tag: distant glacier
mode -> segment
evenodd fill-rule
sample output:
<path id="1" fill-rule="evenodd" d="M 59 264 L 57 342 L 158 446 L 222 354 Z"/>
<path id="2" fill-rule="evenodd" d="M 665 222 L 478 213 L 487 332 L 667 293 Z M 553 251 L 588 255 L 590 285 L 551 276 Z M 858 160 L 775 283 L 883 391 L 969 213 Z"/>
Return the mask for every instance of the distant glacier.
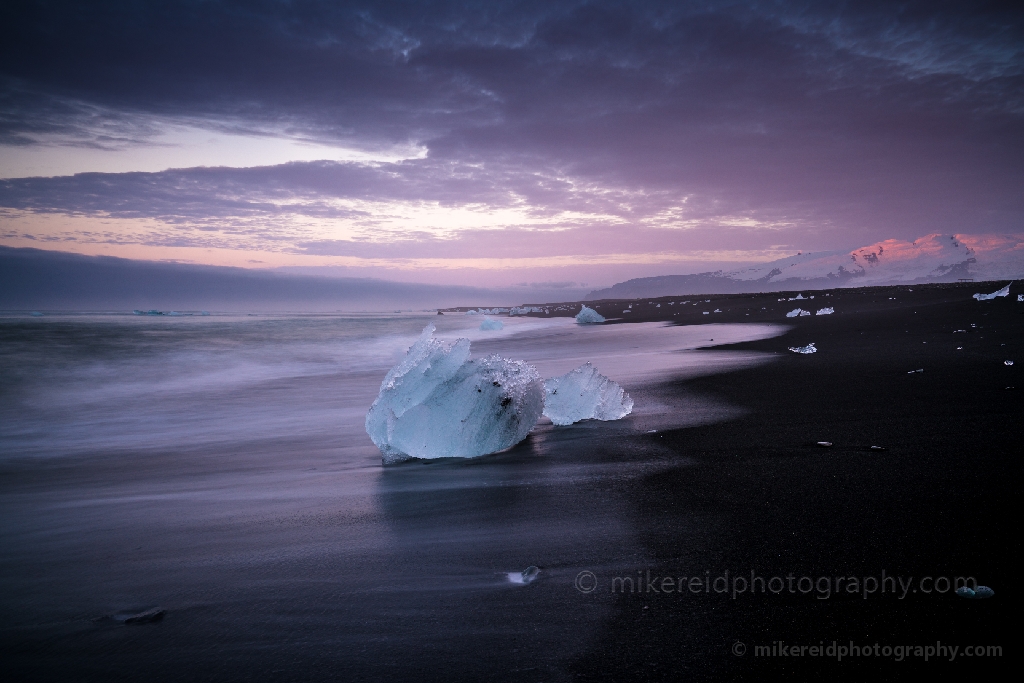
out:
<path id="1" fill-rule="evenodd" d="M 934 282 L 955 282 L 960 279 L 991 280 L 1024 278 L 1024 235 L 949 235 L 931 234 L 910 242 L 891 239 L 850 251 L 807 252 L 736 271 L 718 271 L 687 275 L 671 275 L 632 279 L 607 288 L 590 292 L 584 300 L 615 299 L 713 293 L 733 293 Z"/>

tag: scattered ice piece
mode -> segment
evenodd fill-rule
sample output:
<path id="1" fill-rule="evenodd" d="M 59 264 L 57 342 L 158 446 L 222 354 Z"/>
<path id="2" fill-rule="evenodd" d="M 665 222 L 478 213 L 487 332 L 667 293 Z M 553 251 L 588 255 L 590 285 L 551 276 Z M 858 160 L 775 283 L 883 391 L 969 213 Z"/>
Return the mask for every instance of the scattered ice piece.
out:
<path id="1" fill-rule="evenodd" d="M 511 583 L 523 585 L 531 583 L 538 577 L 540 570 L 537 566 L 532 565 L 521 572 L 509 572 L 507 575 L 508 579 Z"/>
<path id="2" fill-rule="evenodd" d="M 594 310 L 582 304 L 581 310 L 575 317 L 577 324 L 597 324 L 605 322 L 606 319 Z"/>
<path id="3" fill-rule="evenodd" d="M 820 309 L 816 312 L 816 315 L 829 315 L 834 313 L 834 307 L 828 307 Z"/>
<path id="4" fill-rule="evenodd" d="M 977 293 L 973 295 L 973 298 L 980 301 L 985 300 L 992 300 L 998 297 L 1005 297 L 1009 295 L 1010 284 L 992 293 L 986 294 Z"/>
<path id="5" fill-rule="evenodd" d="M 811 315 L 811 313 L 800 308 L 798 308 L 787 313 L 785 317 L 792 317 L 807 316 Z"/>
<path id="6" fill-rule="evenodd" d="M 499 330 L 503 329 L 504 325 L 500 320 L 496 320 L 488 318 L 486 318 L 480 323 L 479 329 L 485 331 L 492 331 Z"/>
<path id="7" fill-rule="evenodd" d="M 923 373 L 925 369 L 921 368 L 919 369 L 913 370 L 908 372 L 907 374 Z"/>
<path id="8" fill-rule="evenodd" d="M 719 309 L 716 309 L 712 312 L 716 313 L 720 313 L 723 312 Z"/>
<path id="9" fill-rule="evenodd" d="M 975 597 L 981 599 L 990 598 L 994 596 L 994 590 L 986 586 L 978 586 L 974 589 Z"/>
<path id="10" fill-rule="evenodd" d="M 118 613 L 111 616 L 115 620 L 127 624 L 140 624 L 156 622 L 162 619 L 167 611 L 159 607 L 155 607 L 144 611 L 135 613 Z"/>
<path id="11" fill-rule="evenodd" d="M 544 382 L 545 398 L 543 413 L 556 425 L 569 425 L 584 419 L 617 420 L 629 414 L 632 410 L 634 403 L 630 396 L 616 383 L 599 373 L 589 361 L 583 365 L 563 375 L 549 379 Z"/>
<path id="12" fill-rule="evenodd" d="M 544 407 L 544 385 L 536 369 L 524 362 L 506 359 L 496 355 L 469 361 L 470 343 L 467 338 L 445 343 L 433 338 L 434 325 L 428 325 L 402 361 L 392 368 L 383 380 L 379 394 L 368 411 L 365 422 L 366 431 L 382 453 L 384 463 L 389 464 L 411 458 L 473 457 L 506 450 L 524 439 L 542 414 Z"/>
<path id="13" fill-rule="evenodd" d="M 833 445 L 832 442 L 824 441 L 821 441 L 817 442 L 817 445 L 823 447 L 830 447 Z"/>
<path id="14" fill-rule="evenodd" d="M 788 347 L 790 351 L 797 353 L 804 354 L 810 354 L 818 352 L 815 346 L 815 343 L 811 342 L 807 346 L 801 347 Z"/>
<path id="15" fill-rule="evenodd" d="M 1015 363 L 1014 362 L 1013 360 L 1005 360 L 1003 364 L 1007 366 L 1011 366 Z"/>

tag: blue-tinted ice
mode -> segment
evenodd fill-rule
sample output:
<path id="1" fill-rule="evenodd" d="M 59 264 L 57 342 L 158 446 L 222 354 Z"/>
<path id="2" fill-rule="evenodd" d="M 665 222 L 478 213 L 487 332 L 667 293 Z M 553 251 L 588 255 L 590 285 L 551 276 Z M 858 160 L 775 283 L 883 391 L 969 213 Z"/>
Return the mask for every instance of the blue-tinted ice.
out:
<path id="1" fill-rule="evenodd" d="M 524 439 L 542 414 L 544 403 L 544 387 L 537 369 L 524 362 L 506 359 L 495 354 L 479 360 L 469 360 L 470 344 L 468 338 L 446 343 L 433 338 L 434 325 L 428 325 L 402 361 L 388 372 L 365 420 L 366 431 L 382 453 L 385 464 L 411 458 L 473 457 L 506 450 Z"/>

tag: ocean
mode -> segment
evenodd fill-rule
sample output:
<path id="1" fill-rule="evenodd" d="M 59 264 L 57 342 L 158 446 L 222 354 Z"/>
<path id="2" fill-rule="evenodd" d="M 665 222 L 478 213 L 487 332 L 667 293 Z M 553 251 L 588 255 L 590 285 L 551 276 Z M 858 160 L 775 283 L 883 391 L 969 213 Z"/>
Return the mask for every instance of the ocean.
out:
<path id="1" fill-rule="evenodd" d="M 678 390 L 686 379 L 771 361 L 769 354 L 713 348 L 781 334 L 783 325 L 576 325 L 571 318 L 502 317 L 503 331 L 479 331 L 480 316 L 415 314 L 142 316 L 114 314 L 7 314 L 0 318 L 0 577 L 0 623 L 8 657 L 48 678 L 132 679 L 144 670 L 150 680 L 210 679 L 247 680 L 506 678 L 565 679 L 568 663 L 584 654 L 611 610 L 611 594 L 578 590 L 579 572 L 627 572 L 646 558 L 616 482 L 679 466 L 681 456 L 658 448 L 658 432 L 726 420 L 740 411 L 711 397 Z M 622 420 L 555 427 L 543 419 L 524 442 L 506 452 L 468 460 L 416 461 L 385 467 L 362 424 L 385 374 L 430 323 L 440 338 L 470 337 L 474 357 L 494 353 L 529 361 L 547 378 L 589 361 L 633 395 L 635 411 Z M 157 607 L 167 611 L 159 623 L 127 627 L 114 616 Z M 536 580 L 524 586 L 508 579 L 531 565 L 541 568 Z"/>

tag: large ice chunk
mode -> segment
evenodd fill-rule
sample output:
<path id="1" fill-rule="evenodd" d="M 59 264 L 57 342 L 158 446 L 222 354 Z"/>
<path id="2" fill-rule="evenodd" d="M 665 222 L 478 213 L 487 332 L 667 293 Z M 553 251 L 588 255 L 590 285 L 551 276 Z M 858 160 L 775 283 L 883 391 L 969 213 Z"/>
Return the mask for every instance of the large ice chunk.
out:
<path id="1" fill-rule="evenodd" d="M 479 329 L 485 331 L 494 331 L 503 329 L 504 325 L 500 320 L 495 320 L 490 318 L 486 318 L 480 323 Z"/>
<path id="2" fill-rule="evenodd" d="M 618 384 L 597 372 L 590 362 L 561 376 L 549 379 L 544 382 L 545 396 L 544 414 L 556 425 L 568 425 L 584 419 L 617 420 L 629 414 L 632 410 L 634 404 L 632 399 Z"/>
<path id="3" fill-rule="evenodd" d="M 807 346 L 801 347 L 788 347 L 789 350 L 796 353 L 805 354 L 810 354 L 818 352 L 814 342 L 810 342 Z"/>
<path id="4" fill-rule="evenodd" d="M 998 297 L 1005 297 L 1009 295 L 1010 284 L 992 293 L 986 294 L 977 293 L 973 295 L 973 298 L 980 301 L 985 300 L 992 300 Z"/>
<path id="5" fill-rule="evenodd" d="M 508 449 L 525 438 L 543 412 L 544 387 L 537 370 L 523 361 L 512 361 L 496 355 L 469 361 L 470 343 L 466 338 L 446 343 L 433 338 L 434 326 L 428 325 L 402 361 L 389 371 L 382 383 L 379 395 L 368 411 L 365 424 L 368 435 L 381 451 L 386 464 L 411 458 L 474 457 Z"/>
<path id="6" fill-rule="evenodd" d="M 829 315 L 834 313 L 834 307 L 827 307 L 819 309 L 816 313 L 816 315 Z"/>
<path id="7" fill-rule="evenodd" d="M 595 311 L 595 310 L 582 305 L 581 310 L 575 317 L 577 324 L 596 324 L 605 322 L 606 318 Z"/>
<path id="8" fill-rule="evenodd" d="M 804 310 L 800 308 L 797 308 L 792 311 L 786 313 L 786 317 L 793 317 L 808 316 L 812 314 L 808 311 Z"/>

